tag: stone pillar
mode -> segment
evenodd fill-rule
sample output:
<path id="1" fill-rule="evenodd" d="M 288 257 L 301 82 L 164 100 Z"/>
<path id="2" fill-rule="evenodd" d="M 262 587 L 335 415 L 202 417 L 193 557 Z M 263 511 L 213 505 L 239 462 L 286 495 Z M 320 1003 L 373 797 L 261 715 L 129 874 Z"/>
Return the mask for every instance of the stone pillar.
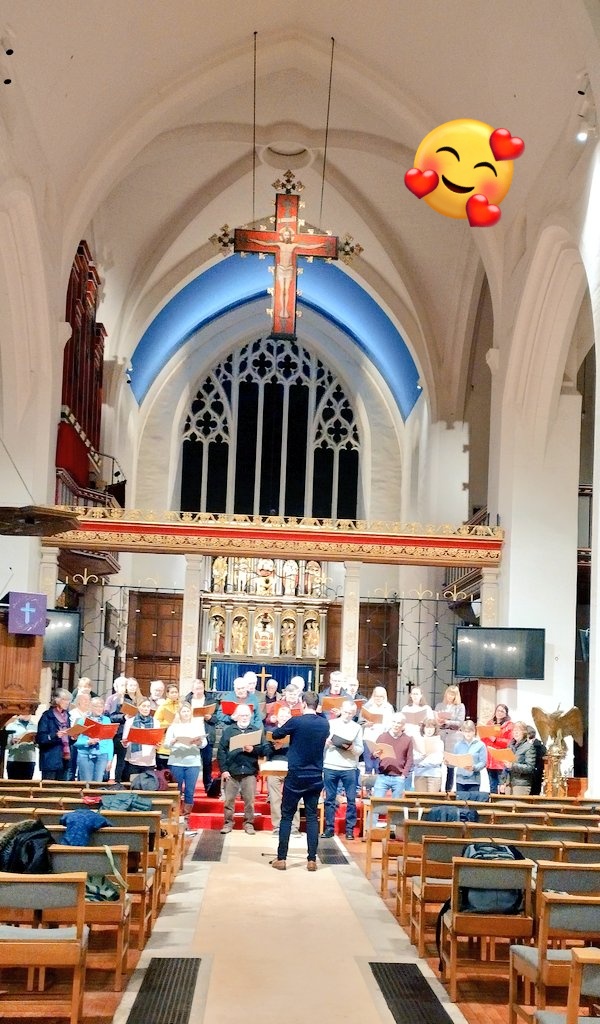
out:
<path id="1" fill-rule="evenodd" d="M 588 781 L 586 796 L 594 798 L 600 797 L 600 688 L 597 682 L 600 677 L 600 636 L 596 625 L 600 622 L 600 427 L 600 381 L 597 367 L 596 378 L 595 422 L 593 480 L 594 484 L 592 503 L 592 537 L 591 541 L 592 557 L 590 595 L 590 637 L 589 660 L 588 715 L 587 727 Z"/>
<path id="2" fill-rule="evenodd" d="M 40 593 L 45 593 L 47 600 L 47 606 L 50 610 L 56 606 L 56 588 L 58 580 L 58 560 L 59 548 L 41 548 L 41 552 L 39 572 L 39 585 Z M 40 702 L 49 703 L 52 690 L 52 672 L 50 666 L 43 666 L 41 671 L 40 686 Z"/>
<path id="3" fill-rule="evenodd" d="M 204 557 L 195 556 L 186 556 L 185 582 L 183 600 L 181 649 L 180 654 L 180 689 L 183 681 L 196 678 L 198 659 L 200 611 L 200 597 L 204 572 Z"/>
<path id="4" fill-rule="evenodd" d="M 489 627 L 498 626 L 498 609 L 499 569 L 483 569 L 482 574 L 480 625 Z M 492 717 L 497 703 L 496 694 L 496 682 L 492 680 L 480 680 L 478 687 L 478 722 L 486 722 Z"/>
<path id="5" fill-rule="evenodd" d="M 45 593 L 47 600 L 47 607 L 51 609 L 56 606 L 56 588 L 58 581 L 58 560 L 59 548 L 43 547 L 41 550 L 39 573 L 39 585 L 40 593 Z"/>
<path id="6" fill-rule="evenodd" d="M 360 609 L 360 562 L 345 562 L 344 592 L 342 613 L 341 636 L 340 669 L 344 675 L 356 677 L 358 673 L 358 652 Z"/>
<path id="7" fill-rule="evenodd" d="M 574 685 L 577 576 L 579 440 L 580 435 L 581 397 L 572 390 L 565 387 L 557 399 L 553 417 L 542 439 L 528 405 L 520 406 L 506 399 L 497 438 L 490 443 L 500 449 L 497 461 L 497 507 L 490 507 L 492 518 L 498 513 L 505 535 L 499 579 L 497 625 L 503 626 L 546 628 L 545 675 L 543 680 L 506 681 L 497 688 L 497 700 L 507 704 L 513 716 L 530 722 L 532 705 L 551 712 L 560 704 L 565 710 L 573 704 Z"/>

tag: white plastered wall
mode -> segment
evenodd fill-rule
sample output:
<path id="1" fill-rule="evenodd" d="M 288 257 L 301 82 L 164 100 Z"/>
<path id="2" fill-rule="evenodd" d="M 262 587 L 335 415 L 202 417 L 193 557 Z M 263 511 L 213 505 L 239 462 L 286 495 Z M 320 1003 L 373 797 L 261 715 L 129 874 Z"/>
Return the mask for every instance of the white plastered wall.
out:
<path id="1" fill-rule="evenodd" d="M 496 699 L 506 703 L 515 717 L 530 721 L 532 705 L 553 712 L 560 703 L 564 710 L 572 705 L 574 684 L 574 648 L 577 571 L 577 518 L 581 400 L 566 371 L 575 325 L 587 283 L 577 245 L 565 230 L 553 224 L 541 231 L 526 274 L 510 342 L 488 354 L 493 376 L 490 475 L 490 515 L 498 516 L 506 535 L 499 581 L 498 625 L 546 628 L 545 680 L 508 682 L 497 689 Z"/>

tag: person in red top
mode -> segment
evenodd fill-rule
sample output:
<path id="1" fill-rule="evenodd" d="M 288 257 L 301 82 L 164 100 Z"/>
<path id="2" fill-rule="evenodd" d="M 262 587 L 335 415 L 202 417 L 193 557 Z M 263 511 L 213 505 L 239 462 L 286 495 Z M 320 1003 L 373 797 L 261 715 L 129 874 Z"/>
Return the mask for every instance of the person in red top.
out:
<path id="1" fill-rule="evenodd" d="M 512 740 L 513 732 L 513 724 L 510 718 L 508 707 L 503 704 L 498 704 L 493 717 L 487 724 L 491 726 L 497 726 L 500 730 L 497 736 L 485 739 L 485 743 L 488 749 L 487 768 L 491 793 L 497 793 L 501 775 L 506 769 L 506 762 L 493 757 L 493 748 L 507 748 Z"/>

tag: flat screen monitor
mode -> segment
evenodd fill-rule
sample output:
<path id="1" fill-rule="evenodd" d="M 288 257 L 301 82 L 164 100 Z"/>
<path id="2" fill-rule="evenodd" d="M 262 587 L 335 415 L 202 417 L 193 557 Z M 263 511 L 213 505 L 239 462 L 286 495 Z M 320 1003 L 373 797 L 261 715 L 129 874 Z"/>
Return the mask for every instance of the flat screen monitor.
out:
<path id="1" fill-rule="evenodd" d="M 454 668 L 455 676 L 477 678 L 544 679 L 545 630 L 540 628 L 482 627 L 460 627 L 456 627 Z"/>
<path id="2" fill-rule="evenodd" d="M 77 663 L 79 659 L 81 626 L 80 613 L 77 611 L 53 609 L 46 612 L 47 623 L 43 643 L 43 662 Z"/>

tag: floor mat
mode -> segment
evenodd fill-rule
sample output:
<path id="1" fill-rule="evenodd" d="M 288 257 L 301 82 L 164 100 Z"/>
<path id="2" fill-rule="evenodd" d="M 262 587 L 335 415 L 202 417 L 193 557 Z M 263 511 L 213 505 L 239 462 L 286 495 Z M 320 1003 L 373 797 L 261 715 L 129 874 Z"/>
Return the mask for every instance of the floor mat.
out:
<path id="1" fill-rule="evenodd" d="M 205 829 L 199 837 L 194 850 L 191 860 L 198 861 L 217 862 L 221 860 L 225 838 L 220 832 Z"/>
<path id="2" fill-rule="evenodd" d="M 129 1015 L 127 1024 L 188 1024 L 189 1020 L 200 962 L 200 958 L 152 958 L 147 969 Z"/>
<path id="3" fill-rule="evenodd" d="M 413 964 L 381 963 L 373 962 L 369 965 L 383 995 L 396 1024 L 452 1024 L 452 1020 L 417 966 Z"/>
<path id="4" fill-rule="evenodd" d="M 342 865 L 350 863 L 349 859 L 346 854 L 338 845 L 334 840 L 324 840 L 320 839 L 318 847 L 318 857 L 322 864 L 327 865 Z"/>

